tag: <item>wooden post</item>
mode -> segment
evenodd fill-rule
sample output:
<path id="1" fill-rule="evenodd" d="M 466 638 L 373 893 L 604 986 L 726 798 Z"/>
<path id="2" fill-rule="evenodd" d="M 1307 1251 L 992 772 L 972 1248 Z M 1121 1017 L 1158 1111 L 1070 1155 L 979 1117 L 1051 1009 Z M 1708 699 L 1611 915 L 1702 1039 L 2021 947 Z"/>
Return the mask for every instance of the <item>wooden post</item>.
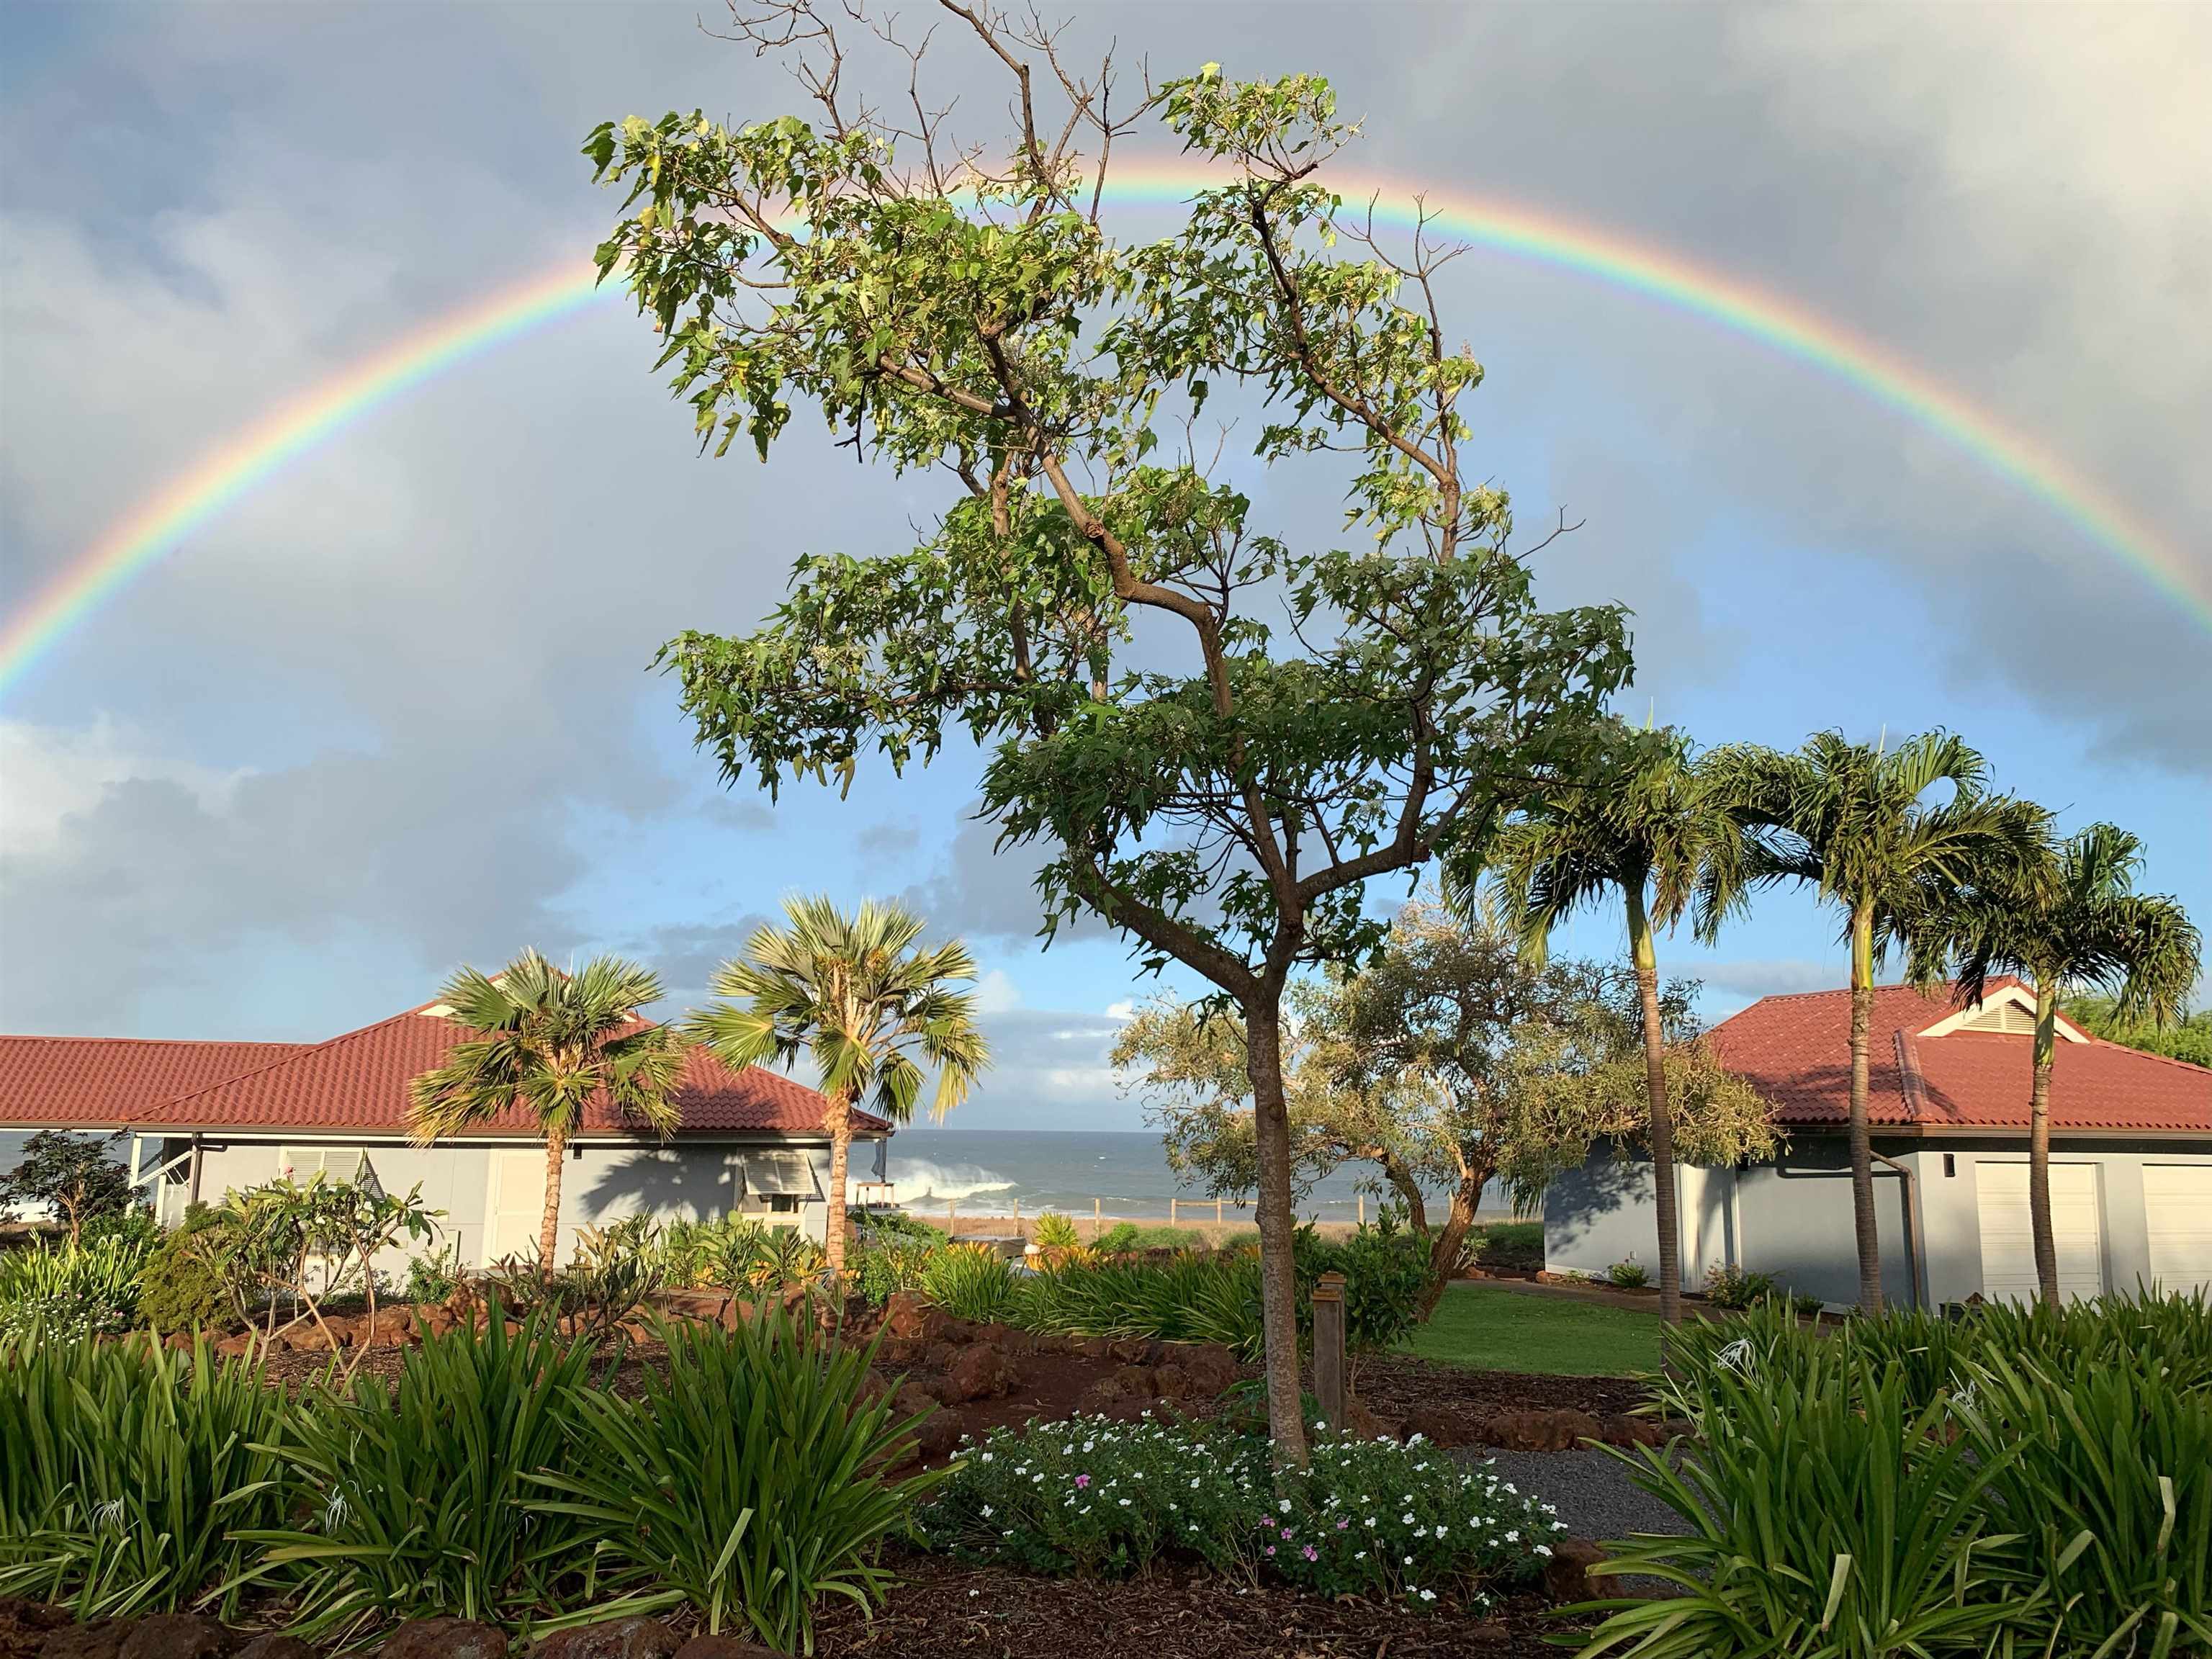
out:
<path id="1" fill-rule="evenodd" d="M 1363 1193 L 1356 1195 L 1357 1214 L 1357 1222 L 1358 1225 L 1364 1226 L 1364 1197 Z"/>
<path id="2" fill-rule="evenodd" d="M 1171 1196 L 1170 1200 L 1170 1223 L 1171 1229 L 1178 1225 L 1177 1211 L 1177 1200 Z"/>
<path id="3" fill-rule="evenodd" d="M 1223 1200 L 1218 1195 L 1215 1202 L 1216 1219 L 1217 1228 L 1222 1224 L 1224 1218 Z"/>
<path id="4" fill-rule="evenodd" d="M 1313 1376 L 1322 1419 L 1332 1431 L 1340 1431 L 1345 1421 L 1346 1339 L 1344 1300 L 1345 1276 L 1333 1272 L 1322 1274 L 1312 1293 L 1314 1347 Z"/>
<path id="5" fill-rule="evenodd" d="M 1013 1202 L 1012 1221 L 1013 1231 L 1018 1239 L 1021 1235 L 1021 1201 L 1017 1198 Z"/>
<path id="6" fill-rule="evenodd" d="M 1094 1222 L 1093 1240 L 1095 1244 L 1103 1235 L 1103 1218 L 1101 1213 L 1102 1203 L 1101 1200 L 1094 1196 Z"/>
<path id="7" fill-rule="evenodd" d="M 947 1200 L 947 1229 L 948 1241 L 957 1237 L 956 1215 L 957 1200 Z"/>

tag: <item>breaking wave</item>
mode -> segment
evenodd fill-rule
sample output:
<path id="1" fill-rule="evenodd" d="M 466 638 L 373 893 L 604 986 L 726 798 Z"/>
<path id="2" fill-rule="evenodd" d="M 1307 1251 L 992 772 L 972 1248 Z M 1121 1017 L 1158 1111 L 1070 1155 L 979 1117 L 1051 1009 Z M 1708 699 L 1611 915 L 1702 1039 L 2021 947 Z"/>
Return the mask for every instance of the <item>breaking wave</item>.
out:
<path id="1" fill-rule="evenodd" d="M 957 1201 L 982 1194 L 1011 1192 L 1018 1183 L 987 1169 L 973 1164 L 940 1165 L 927 1160 L 893 1158 L 889 1160 L 888 1177 L 892 1182 L 898 1204 L 908 1207 L 918 1203 Z"/>

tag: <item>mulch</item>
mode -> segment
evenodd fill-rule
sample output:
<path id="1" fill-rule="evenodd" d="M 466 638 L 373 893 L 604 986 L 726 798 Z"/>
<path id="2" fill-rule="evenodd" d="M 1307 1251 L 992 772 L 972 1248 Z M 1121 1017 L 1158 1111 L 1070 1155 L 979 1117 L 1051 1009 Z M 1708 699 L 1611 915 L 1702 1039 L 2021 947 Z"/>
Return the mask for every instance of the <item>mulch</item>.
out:
<path id="1" fill-rule="evenodd" d="M 1358 1395 L 1377 1416 L 1399 1419 L 1417 1407 L 1439 1407 L 1484 1414 L 1515 1412 L 1572 1409 L 1601 1419 L 1630 1412 L 1646 1401 L 1645 1386 L 1632 1379 L 1606 1376 L 1575 1376 L 1463 1370 L 1402 1355 L 1363 1357 L 1356 1364 L 1354 1386 Z"/>
<path id="2" fill-rule="evenodd" d="M 902 1583 L 872 1620 L 843 1605 L 826 1613 L 817 1638 L 820 1659 L 1534 1659 L 1559 1653 L 1545 1638 L 1573 1628 L 1552 1617 L 1540 1597 L 1519 1597 L 1486 1612 L 1419 1612 L 1355 1599 L 1331 1601 L 1279 1586 L 1243 1588 L 1218 1577 L 1163 1569 L 1130 1580 L 1049 1579 L 917 1554 L 896 1562 Z"/>

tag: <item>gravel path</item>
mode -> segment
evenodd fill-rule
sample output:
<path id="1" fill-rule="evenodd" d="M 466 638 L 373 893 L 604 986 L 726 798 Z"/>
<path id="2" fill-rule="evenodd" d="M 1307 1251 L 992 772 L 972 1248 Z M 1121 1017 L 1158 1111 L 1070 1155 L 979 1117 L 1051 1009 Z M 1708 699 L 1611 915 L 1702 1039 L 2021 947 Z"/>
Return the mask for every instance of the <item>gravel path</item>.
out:
<path id="1" fill-rule="evenodd" d="M 1622 1463 L 1602 1452 L 1587 1449 L 1559 1452 L 1528 1452 L 1472 1448 L 1459 1454 L 1473 1463 L 1491 1462 L 1502 1478 L 1553 1506 L 1572 1537 L 1596 1540 L 1621 1538 L 1632 1532 L 1682 1534 L 1689 1528 L 1667 1504 L 1632 1484 Z"/>

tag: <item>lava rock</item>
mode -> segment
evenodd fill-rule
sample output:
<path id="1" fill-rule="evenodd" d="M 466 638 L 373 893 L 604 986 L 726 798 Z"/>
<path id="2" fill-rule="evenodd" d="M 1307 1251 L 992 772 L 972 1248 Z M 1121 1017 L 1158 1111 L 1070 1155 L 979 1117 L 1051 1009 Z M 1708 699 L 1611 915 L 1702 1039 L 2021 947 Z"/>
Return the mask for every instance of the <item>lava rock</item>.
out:
<path id="1" fill-rule="evenodd" d="M 1546 1593 L 1555 1601 L 1565 1603 L 1589 1600 L 1594 1594 L 1589 1574 L 1590 1569 L 1604 1559 L 1599 1545 L 1585 1540 L 1559 1539 L 1551 1544 L 1552 1553 L 1546 1562 L 1543 1577 Z"/>
<path id="2" fill-rule="evenodd" d="M 1437 1406 L 1417 1406 L 1401 1420 L 1401 1433 L 1409 1439 L 1416 1436 L 1440 1448 L 1454 1448 L 1477 1443 L 1479 1437 L 1474 1426 L 1459 1413 Z"/>
<path id="3" fill-rule="evenodd" d="M 897 1291 L 887 1300 L 882 1328 L 889 1338 L 909 1340 L 926 1344 L 944 1340 L 947 1322 L 946 1315 L 914 1291 Z"/>
<path id="4" fill-rule="evenodd" d="M 1503 1413 L 1490 1419 L 1482 1433 L 1484 1442 L 1515 1450 L 1553 1452 L 1572 1449 L 1584 1439 L 1601 1439 L 1601 1427 L 1595 1418 L 1577 1409 L 1527 1411 Z"/>
<path id="5" fill-rule="evenodd" d="M 779 1659 L 771 1650 L 751 1642 L 726 1634 L 702 1634 L 694 1636 L 677 1650 L 673 1659 Z"/>
<path id="6" fill-rule="evenodd" d="M 200 1614 L 173 1613 L 152 1615 L 139 1620 L 118 1648 L 118 1659 L 224 1659 L 238 1644 L 238 1637 L 218 1621 Z"/>
<path id="7" fill-rule="evenodd" d="M 1238 1381 L 1239 1369 L 1235 1357 L 1225 1346 L 1210 1343 L 1162 1343 L 1162 1362 L 1176 1365 L 1188 1375 L 1198 1396 L 1216 1396 Z"/>
<path id="8" fill-rule="evenodd" d="M 675 1632 L 658 1620 L 642 1617 L 630 1617 L 557 1631 L 535 1644 L 531 1650 L 532 1659 L 670 1659 L 684 1644 Z"/>
<path id="9" fill-rule="evenodd" d="M 1649 1446 L 1664 1446 L 1668 1437 L 1665 1425 L 1656 1419 L 1624 1414 L 1606 1417 L 1601 1425 L 1602 1437 L 1608 1444 L 1619 1447 Z"/>
<path id="10" fill-rule="evenodd" d="M 68 1625 L 48 1634 L 38 1650 L 40 1659 L 118 1659 L 123 1643 L 134 1628 L 132 1621 L 121 1620 L 98 1620 L 82 1624 Z"/>
<path id="11" fill-rule="evenodd" d="M 380 1659 L 507 1659 L 508 1646 L 507 1635 L 495 1626 L 461 1619 L 442 1617 L 404 1622 L 392 1631 L 379 1650 Z"/>
<path id="12" fill-rule="evenodd" d="M 232 1659 L 319 1659 L 319 1650 L 289 1632 L 269 1632 L 251 1638 L 232 1655 Z"/>

